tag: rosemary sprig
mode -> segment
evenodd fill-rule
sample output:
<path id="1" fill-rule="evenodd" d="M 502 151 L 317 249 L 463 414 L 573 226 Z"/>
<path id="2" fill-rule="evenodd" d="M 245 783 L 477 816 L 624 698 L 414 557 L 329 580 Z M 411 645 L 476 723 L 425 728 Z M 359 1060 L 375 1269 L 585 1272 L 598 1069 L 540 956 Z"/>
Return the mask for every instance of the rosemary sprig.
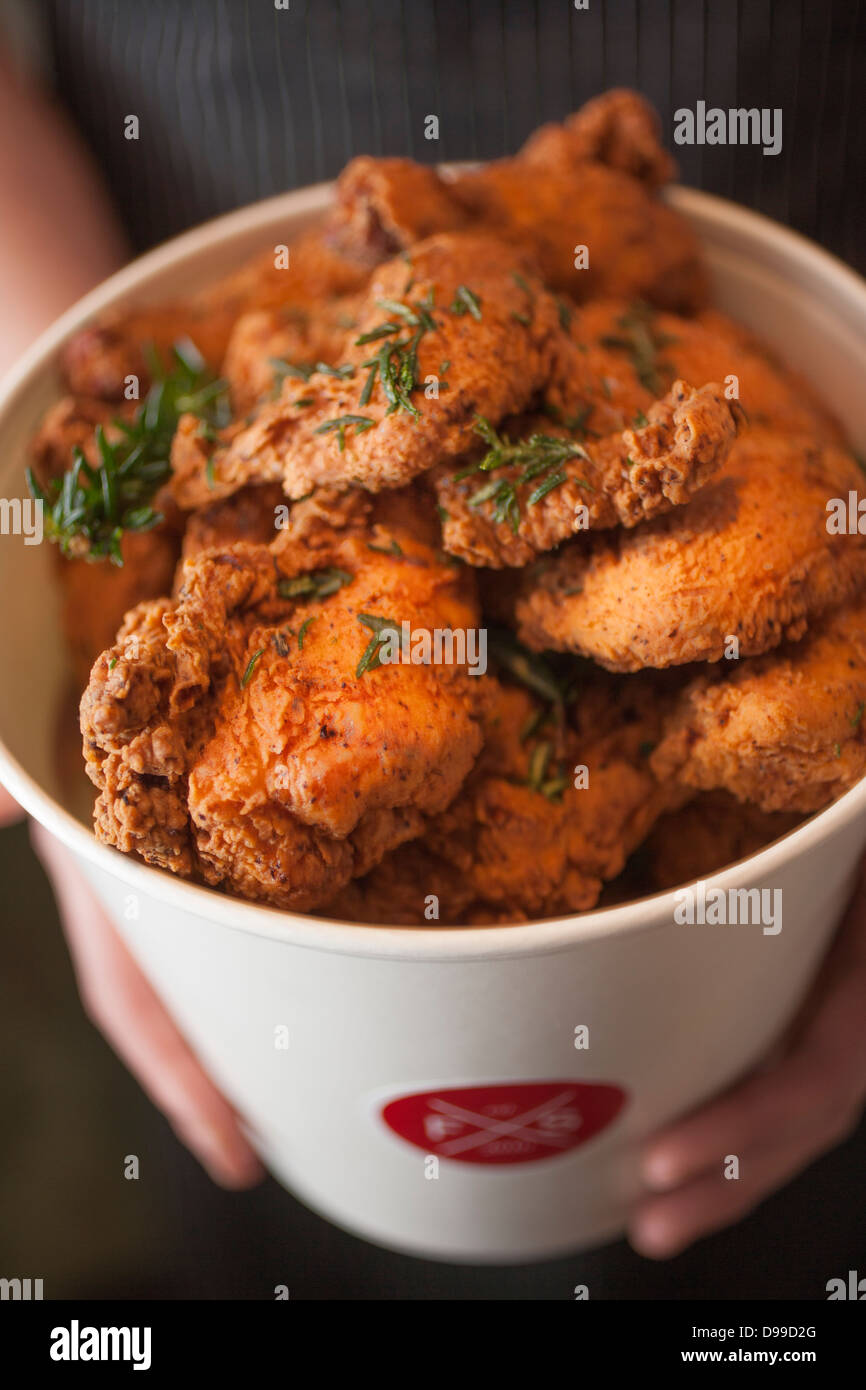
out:
<path id="1" fill-rule="evenodd" d="M 389 320 L 355 339 L 356 346 L 386 338 L 373 356 L 360 364 L 368 373 L 359 401 L 362 406 L 369 404 L 378 379 L 388 404 L 388 415 L 402 409 L 419 419 L 420 412 L 409 397 L 421 382 L 417 357 L 419 344 L 426 333 L 437 328 L 433 314 L 433 290 L 422 298 L 412 305 L 389 299 L 377 299 L 377 304 L 391 316 Z M 410 329 L 415 329 L 408 337 L 397 336 Z"/>
<path id="2" fill-rule="evenodd" d="M 360 434 L 371 428 L 375 423 L 374 418 L 353 414 L 347 414 L 332 418 L 316 428 L 315 433 L 320 434 L 336 430 L 338 437 L 339 452 L 345 451 L 345 430 L 350 425 L 355 425 L 355 434 Z"/>
<path id="3" fill-rule="evenodd" d="M 556 674 L 550 664 L 542 657 L 529 651 L 512 633 L 503 629 L 491 629 L 489 633 L 489 644 L 491 653 L 497 665 L 536 695 L 555 706 L 564 704 L 568 692 L 566 683 Z"/>
<path id="4" fill-rule="evenodd" d="M 309 380 L 315 368 L 313 363 L 290 363 L 280 358 L 272 357 L 268 360 L 274 374 L 275 385 L 279 386 L 287 378 L 301 380 L 305 382 Z"/>
<path id="5" fill-rule="evenodd" d="M 41 487 L 29 468 L 26 479 L 32 496 L 43 503 L 45 534 L 67 555 L 97 561 L 108 557 L 117 567 L 122 565 L 121 542 L 125 531 L 149 531 L 164 519 L 151 505 L 154 496 L 171 474 L 170 446 L 181 414 L 194 414 L 202 420 L 205 437 L 230 423 L 230 411 L 226 381 L 214 378 L 194 344 L 187 339 L 174 343 L 170 365 L 166 368 L 153 348 L 148 354 L 153 383 L 130 421 L 118 419 L 111 421 L 122 437 L 109 443 L 102 425 L 96 427 L 94 438 L 99 460 L 98 466 L 90 465 L 80 447 L 74 447 L 68 470 Z"/>
<path id="6" fill-rule="evenodd" d="M 394 538 L 390 538 L 387 546 L 378 545 L 371 543 L 367 543 L 367 550 L 386 555 L 390 555 L 402 558 L 404 553 L 400 545 Z"/>
<path id="7" fill-rule="evenodd" d="M 343 366 L 333 366 L 323 362 L 307 363 L 290 363 L 283 359 L 270 357 L 269 361 L 274 373 L 275 385 L 280 386 L 286 378 L 296 379 L 308 382 L 314 373 L 325 375 L 345 380 L 351 379 L 356 370 L 354 364 L 347 364 Z"/>
<path id="8" fill-rule="evenodd" d="M 523 745 L 535 738 L 547 725 L 551 725 L 551 736 L 536 744 L 530 754 L 526 785 L 553 801 L 558 801 L 569 782 L 565 762 L 566 740 L 566 706 L 575 694 L 576 684 L 572 661 L 564 671 L 555 670 L 547 659 L 529 651 L 508 629 L 492 629 L 489 633 L 489 648 L 499 671 L 505 672 L 545 703 L 530 715 L 520 732 L 520 741 Z"/>
<path id="9" fill-rule="evenodd" d="M 395 632 L 399 631 L 396 620 L 359 612 L 357 620 L 374 633 L 361 657 L 356 668 L 356 678 L 360 679 L 367 671 L 373 670 L 381 665 L 380 650 L 388 638 L 386 634 L 388 630 Z"/>
<path id="10" fill-rule="evenodd" d="M 478 295 L 466 286 L 461 284 L 457 288 L 454 298 L 450 306 L 450 313 L 459 316 L 469 314 L 477 321 L 481 321 L 482 316 L 481 309 L 481 301 Z"/>
<path id="11" fill-rule="evenodd" d="M 605 335 L 600 340 L 602 346 L 629 353 L 635 373 L 642 385 L 655 396 L 661 395 L 665 388 L 663 376 L 673 376 L 674 370 L 670 363 L 659 361 L 658 356 L 660 350 L 679 341 L 674 336 L 658 331 L 654 321 L 654 312 L 648 305 L 638 302 L 631 306 L 627 313 L 617 319 L 616 325 L 621 331 L 621 335 Z"/>
<path id="12" fill-rule="evenodd" d="M 249 682 L 256 666 L 265 649 L 260 647 L 251 657 L 245 670 L 240 683 L 241 689 L 245 689 Z"/>
<path id="13" fill-rule="evenodd" d="M 590 457 L 582 445 L 572 439 L 535 433 L 525 440 L 513 442 L 508 436 L 500 435 L 484 417 L 477 416 L 474 428 L 489 447 L 480 461 L 454 475 L 456 482 L 477 473 L 491 472 L 506 466 L 520 467 L 521 471 L 514 479 L 493 481 L 482 486 L 468 500 L 470 506 L 477 506 L 487 501 L 493 502 L 493 519 L 497 522 L 506 521 L 515 533 L 519 530 L 520 506 L 517 488 L 538 478 L 539 483 L 529 496 L 527 505 L 535 505 L 556 487 L 567 481 L 561 466 L 568 458 L 579 457 L 591 462 Z M 594 490 L 588 480 L 576 479 L 579 484 L 589 490 Z"/>
<path id="14" fill-rule="evenodd" d="M 279 596 L 284 599 L 303 598 L 312 598 L 320 600 L 330 596 L 353 581 L 353 574 L 336 567 L 330 567 L 310 572 L 291 578 L 279 580 L 277 587 Z"/>

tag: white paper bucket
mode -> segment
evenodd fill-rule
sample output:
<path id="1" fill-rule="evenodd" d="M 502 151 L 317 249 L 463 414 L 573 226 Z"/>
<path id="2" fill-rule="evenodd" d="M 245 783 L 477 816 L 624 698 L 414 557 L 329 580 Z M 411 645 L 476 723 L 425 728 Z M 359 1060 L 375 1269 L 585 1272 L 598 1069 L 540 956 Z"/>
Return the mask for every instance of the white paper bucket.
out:
<path id="1" fill-rule="evenodd" d="M 636 1189 L 637 1145 L 660 1124 L 712 1094 L 761 1058 L 800 1003 L 843 908 L 866 837 L 866 782 L 773 846 L 712 878 L 712 888 L 782 890 L 782 930 L 772 935 L 757 925 L 679 925 L 674 893 L 567 919 L 493 929 L 394 929 L 325 922 L 237 901 L 155 871 L 99 844 L 64 802 L 52 741 L 65 668 L 48 547 L 0 536 L 0 638 L 6 669 L 0 688 L 0 778 L 31 814 L 72 849 L 108 912 L 213 1076 L 241 1112 L 270 1168 L 309 1205 L 350 1230 L 397 1249 L 449 1259 L 508 1262 L 548 1256 L 604 1240 L 620 1232 Z M 866 286 L 841 264 L 793 234 L 719 199 L 676 189 L 670 197 L 696 227 L 706 248 L 718 305 L 752 326 L 811 378 L 861 448 L 866 444 Z M 21 496 L 25 443 L 57 390 L 57 347 L 93 314 L 128 295 L 155 300 L 207 282 L 256 249 L 285 240 L 326 203 L 328 190 L 320 187 L 272 199 L 183 236 L 130 266 L 70 311 L 30 352 L 0 392 L 0 488 L 4 497 Z"/>

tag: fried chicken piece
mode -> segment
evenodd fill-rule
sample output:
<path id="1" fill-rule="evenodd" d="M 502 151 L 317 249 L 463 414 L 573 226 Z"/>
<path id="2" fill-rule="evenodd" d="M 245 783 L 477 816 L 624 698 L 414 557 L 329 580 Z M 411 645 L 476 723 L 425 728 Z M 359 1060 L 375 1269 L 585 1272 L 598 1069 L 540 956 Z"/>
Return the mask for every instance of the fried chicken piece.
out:
<path id="1" fill-rule="evenodd" d="M 521 463 L 498 467 L 490 474 L 450 467 L 435 470 L 432 479 L 443 524 L 444 549 L 472 564 L 495 568 L 523 566 L 580 530 L 630 527 L 686 502 L 718 471 L 728 454 L 737 430 L 737 415 L 716 384 L 695 389 L 677 380 L 666 397 L 649 408 L 643 427 L 608 436 L 589 447 L 575 442 L 573 455 L 553 457 L 549 440 L 569 437 L 568 429 L 539 419 Z M 543 441 L 533 449 L 532 438 Z"/>
<path id="2" fill-rule="evenodd" d="M 561 125 L 551 124 L 540 127 L 523 146 L 519 158 L 549 166 L 559 160 L 573 166 L 589 159 L 630 175 L 655 191 L 676 177 L 676 164 L 661 144 L 661 126 L 657 113 L 641 95 L 629 89 L 611 89 L 587 102 Z"/>
<path id="3" fill-rule="evenodd" d="M 583 305 L 571 318 L 571 335 L 587 355 L 587 366 L 593 378 L 603 385 L 603 398 L 596 396 L 596 409 L 603 404 L 606 413 L 600 425 L 595 412 L 588 414 L 584 424 L 595 431 L 622 428 L 647 412 L 650 404 L 678 377 L 696 383 L 721 382 L 727 394 L 736 387 L 739 401 L 752 424 L 772 428 L 785 433 L 811 434 L 823 441 L 844 444 L 842 428 L 818 398 L 809 382 L 790 371 L 764 343 L 722 314 L 710 309 L 691 319 L 654 310 L 650 306 L 606 299 Z M 576 400 L 563 408 L 572 412 L 584 403 Z"/>
<path id="4" fill-rule="evenodd" d="M 849 789 L 866 771 L 866 600 L 862 597 L 829 615 L 802 640 L 768 656 L 741 663 L 723 679 L 702 676 L 686 689 L 650 762 L 657 776 L 697 789 L 723 788 L 742 801 L 752 802 L 765 811 L 815 812 Z"/>
<path id="5" fill-rule="evenodd" d="M 478 623 L 471 575 L 440 562 L 426 539 L 430 524 L 411 497 L 391 497 L 375 515 L 370 500 L 357 496 L 339 498 L 330 511 L 316 499 L 297 507 L 292 526 L 268 547 L 241 543 L 201 552 L 185 563 L 177 599 L 142 605 L 129 614 L 115 646 L 98 659 L 80 709 L 87 769 L 100 791 L 95 814 L 97 836 L 147 861 L 277 906 L 305 910 L 320 904 L 351 877 L 372 869 L 389 849 L 420 832 L 425 817 L 442 811 L 458 791 L 480 748 L 480 682 L 459 665 L 375 664 L 379 638 L 358 617 L 409 622 L 413 630 L 465 629 Z"/>
<path id="6" fill-rule="evenodd" d="M 832 446 L 822 447 L 809 438 L 788 438 L 766 430 L 748 429 L 741 434 L 717 477 L 700 490 L 689 504 L 633 530 L 568 545 L 538 574 L 527 573 L 524 592 L 516 606 L 520 635 L 530 648 L 568 650 L 590 656 L 608 669 L 624 671 L 722 659 L 735 637 L 739 656 L 758 654 L 802 635 L 811 619 L 854 594 L 866 580 L 866 537 L 828 534 L 827 503 L 856 489 L 861 475 L 853 459 Z"/>
<path id="7" fill-rule="evenodd" d="M 180 516 L 164 488 L 155 499 L 155 508 L 166 516 L 163 524 L 147 532 L 125 532 L 121 541 L 122 566 L 93 562 L 83 558 L 70 558 L 54 548 L 54 560 L 61 586 L 61 622 L 68 649 L 76 692 L 85 689 L 94 659 L 112 643 L 126 612 L 139 602 L 161 595 L 170 587 L 179 552 Z M 43 486 L 69 469 L 74 449 L 79 447 L 90 465 L 99 467 L 95 430 L 100 425 L 111 443 L 122 434 L 112 422 L 132 411 L 89 398 L 65 397 L 48 411 L 31 445 L 31 459 L 38 482 Z"/>
<path id="8" fill-rule="evenodd" d="M 162 528 L 149 532 L 125 532 L 121 542 L 122 566 L 58 557 L 62 594 L 61 622 L 69 653 L 76 698 L 87 685 L 94 660 L 114 641 L 125 614 L 137 604 L 165 593 L 170 588 L 178 557 L 179 543 L 175 532 Z"/>
<path id="9" fill-rule="evenodd" d="M 371 268 L 415 244 L 439 233 L 462 230 L 469 222 L 468 214 L 454 197 L 449 183 L 434 169 L 404 158 L 377 158 L 362 154 L 348 163 L 337 180 L 334 206 L 328 218 L 326 235 L 330 243 L 359 263 Z"/>
<path id="10" fill-rule="evenodd" d="M 656 823 L 642 847 L 650 872 L 650 891 L 663 891 L 676 886 L 708 877 L 719 870 L 752 855 L 794 829 L 803 819 L 797 812 L 765 811 L 749 803 L 740 802 L 724 790 L 699 793 L 683 807 L 662 816 Z"/>
<path id="11" fill-rule="evenodd" d="M 555 303 L 517 251 L 483 237 L 456 234 L 434 238 L 416 247 L 409 267 L 401 256 L 376 272 L 343 352 L 340 374 L 314 373 L 307 382 L 286 381 L 277 400 L 262 407 L 249 428 L 231 429 L 228 444 L 212 453 L 210 475 L 205 471 L 212 446 L 184 416 L 172 452 L 174 494 L 181 506 L 193 506 L 231 492 L 247 482 L 281 480 L 288 497 L 299 498 L 315 487 L 360 485 L 371 491 L 399 487 L 442 460 L 459 455 L 476 440 L 472 429 L 478 413 L 493 421 L 524 408 L 549 378 L 563 335 Z M 392 348 L 401 365 L 397 380 L 383 385 L 384 367 L 369 367 L 373 357 Z M 439 396 L 410 394 L 412 380 L 422 387 L 430 380 L 438 384 Z M 515 274 L 530 287 L 529 295 L 514 278 Z"/>
<path id="12" fill-rule="evenodd" d="M 489 679 L 491 698 L 485 721 L 485 747 L 459 796 L 444 813 L 430 820 L 422 837 L 393 852 L 373 874 L 349 884 L 325 909 L 328 916 L 385 925 L 488 924 L 589 909 L 596 903 L 604 881 L 614 877 L 664 808 L 683 799 L 682 789 L 658 784 L 649 769 L 644 738 L 658 728 L 658 714 L 646 701 L 647 687 L 626 697 L 617 710 L 608 682 L 606 715 L 593 730 L 589 709 L 582 729 L 580 716 L 564 731 L 549 723 L 538 725 L 546 707 L 525 690 Z"/>
<path id="13" fill-rule="evenodd" d="M 209 549 L 222 548 L 238 542 L 266 545 L 273 541 L 278 529 L 288 529 L 280 525 L 288 509 L 281 488 L 275 483 L 241 489 L 230 497 L 213 503 L 190 514 L 183 537 L 182 558 L 187 560 Z"/>
<path id="14" fill-rule="evenodd" d="M 476 173 L 462 176 L 454 186 L 460 201 L 478 224 L 531 250 L 546 284 L 580 302 L 599 296 L 638 297 L 673 311 L 689 312 L 704 306 L 707 295 L 705 274 L 696 237 L 680 214 L 651 195 L 640 182 L 602 164 L 585 161 L 571 168 L 558 162 L 551 165 L 519 158 L 486 164 Z M 586 264 L 575 263 L 582 248 L 586 248 Z"/>
<path id="15" fill-rule="evenodd" d="M 251 412 L 259 401 L 276 394 L 285 374 L 303 382 L 304 374 L 318 364 L 334 365 L 338 362 L 348 328 L 354 323 L 358 300 L 354 295 L 321 304 L 314 315 L 295 309 L 257 310 L 241 316 L 232 329 L 220 374 L 228 381 L 233 413 L 242 417 Z"/>
<path id="16" fill-rule="evenodd" d="M 253 310 L 279 310 L 293 314 L 296 327 L 311 326 L 327 302 L 359 290 L 367 277 L 366 269 L 344 258 L 326 244 L 317 230 L 300 236 L 289 248 L 289 266 L 280 267 L 273 248 L 188 299 L 170 304 L 126 308 L 109 312 L 74 336 L 64 350 L 61 368 L 72 393 L 108 400 L 123 400 L 125 378 L 133 373 L 146 385 L 150 379 L 144 348 L 151 343 L 165 359 L 176 341 L 189 337 L 211 368 L 218 371 L 237 318 Z"/>
<path id="17" fill-rule="evenodd" d="M 697 240 L 685 220 L 653 195 L 653 190 L 671 174 L 673 165 L 658 143 L 656 117 L 635 93 L 617 92 L 592 103 L 560 126 L 544 126 L 518 155 L 446 178 L 403 160 L 353 161 L 339 178 L 328 234 L 341 251 L 366 266 L 435 232 L 455 231 L 466 225 L 528 249 L 548 285 L 581 300 L 599 295 L 639 296 L 673 310 L 692 311 L 706 302 L 706 285 Z M 576 268 L 577 248 L 588 247 L 588 266 Z"/>

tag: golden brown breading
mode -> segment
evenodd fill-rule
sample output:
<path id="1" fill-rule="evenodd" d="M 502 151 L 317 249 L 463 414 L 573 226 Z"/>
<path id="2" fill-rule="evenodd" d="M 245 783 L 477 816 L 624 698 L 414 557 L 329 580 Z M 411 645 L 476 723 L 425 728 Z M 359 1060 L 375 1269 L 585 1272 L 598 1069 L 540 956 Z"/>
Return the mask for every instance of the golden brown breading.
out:
<path id="1" fill-rule="evenodd" d="M 782 432 L 813 434 L 824 442 L 845 442 L 837 421 L 817 398 L 810 384 L 786 368 L 768 348 L 742 327 L 716 311 L 708 310 L 691 319 L 651 309 L 647 306 L 605 299 L 583 305 L 571 318 L 571 336 L 587 354 L 587 367 L 594 380 L 604 385 L 605 431 L 631 423 L 677 376 L 699 385 L 710 381 L 722 383 L 727 393 L 735 389 L 731 377 L 736 377 L 737 397 L 753 425 L 776 428 Z M 597 430 L 602 427 L 591 413 L 585 424 Z M 574 411 L 576 404 L 565 405 Z"/>
<path id="2" fill-rule="evenodd" d="M 549 166 L 537 161 L 521 161 L 519 157 L 482 166 L 477 173 L 463 175 L 454 185 L 455 192 L 475 223 L 532 251 L 545 283 L 581 302 L 599 296 L 642 298 L 672 311 L 691 312 L 706 303 L 705 273 L 696 239 L 684 218 L 649 193 L 644 185 L 627 175 L 598 163 L 585 162 L 570 168 L 558 161 Z M 580 261 L 585 247 L 586 263 Z"/>
<path id="3" fill-rule="evenodd" d="M 753 854 L 786 834 L 802 821 L 802 816 L 794 812 L 767 812 L 749 803 L 740 802 L 724 790 L 699 793 L 683 807 L 665 814 L 656 823 L 642 847 L 642 852 L 649 869 L 651 890 L 661 891 L 709 876 L 728 865 L 733 864 Z"/>
<path id="4" fill-rule="evenodd" d="M 555 304 L 516 251 L 477 235 L 441 235 L 415 248 L 409 267 L 401 256 L 377 270 L 341 356 L 343 375 L 315 373 L 305 382 L 286 380 L 278 400 L 263 406 L 249 428 L 231 430 L 228 445 L 213 452 L 210 477 L 205 473 L 210 444 L 182 420 L 172 453 L 174 494 L 182 506 L 194 506 L 230 492 L 247 482 L 281 480 L 288 497 L 301 497 L 314 487 L 360 485 L 371 491 L 401 486 L 442 459 L 459 455 L 474 442 L 473 424 L 478 413 L 494 421 L 524 408 L 550 377 L 555 352 L 563 335 Z M 417 390 L 399 410 L 389 401 L 378 372 L 368 392 L 371 355 L 398 341 L 406 345 L 418 333 L 416 381 L 438 383 L 438 398 Z M 417 319 L 420 311 L 431 326 L 423 333 Z M 531 286 L 529 295 L 514 278 L 516 274 Z M 380 334 L 385 323 L 394 331 Z"/>
<path id="5" fill-rule="evenodd" d="M 183 536 L 182 558 L 186 560 L 208 549 L 225 547 L 240 542 L 266 545 L 274 540 L 278 527 L 277 523 L 287 509 L 281 488 L 274 483 L 242 489 L 228 498 L 217 501 L 190 514 Z"/>
<path id="6" fill-rule="evenodd" d="M 720 679 L 701 675 L 683 694 L 664 737 L 650 759 L 657 776 L 695 788 L 724 788 L 742 801 L 751 801 L 766 811 L 814 812 L 850 788 L 866 771 L 866 599 L 861 598 L 822 619 L 805 639 L 768 656 L 743 662 Z"/>
<path id="7" fill-rule="evenodd" d="M 521 638 L 532 648 L 570 650 L 590 656 L 609 669 L 623 671 L 721 659 L 735 637 L 740 656 L 758 654 L 802 635 L 811 618 L 852 595 L 866 580 L 866 537 L 828 534 L 826 503 L 857 488 L 861 476 L 852 458 L 833 447 L 757 429 L 742 432 L 719 474 L 687 505 L 631 531 L 569 544 L 536 576 L 529 574 L 516 610 Z"/>
<path id="8" fill-rule="evenodd" d="M 468 215 L 454 197 L 449 185 L 435 169 L 401 158 L 377 158 L 362 154 L 348 163 L 337 180 L 334 206 L 328 217 L 327 234 L 329 242 L 362 265 L 372 267 L 415 244 L 439 233 L 460 230 L 469 222 Z"/>
<path id="9" fill-rule="evenodd" d="M 574 726 L 559 732 L 552 720 L 531 731 L 546 708 L 525 690 L 489 679 L 491 699 L 484 722 L 485 748 L 459 795 L 443 814 L 429 820 L 422 836 L 392 853 L 373 874 L 352 883 L 325 907 L 326 915 L 386 925 L 446 925 L 509 921 L 588 909 L 595 905 L 604 882 L 615 876 L 663 809 L 682 800 L 682 789 L 658 784 L 650 772 L 645 739 L 658 728 L 658 717 L 640 681 L 619 706 L 610 688 L 604 701 L 609 714 L 599 722 L 587 710 L 586 724 L 597 726 L 585 742 L 577 713 Z"/>
<path id="10" fill-rule="evenodd" d="M 275 395 L 286 373 L 302 380 L 304 372 L 321 363 L 332 365 L 338 362 L 348 328 L 354 323 L 358 300 L 354 295 L 322 303 L 313 314 L 296 310 L 257 310 L 241 316 L 233 326 L 220 373 L 228 381 L 233 412 L 239 418 L 251 412 L 259 401 Z M 296 373 L 285 371 L 290 366 L 299 369 Z"/>
<path id="11" fill-rule="evenodd" d="M 672 310 L 693 311 L 706 301 L 705 277 L 696 238 L 686 222 L 652 193 L 672 172 L 672 163 L 658 143 L 656 117 L 636 93 L 618 92 L 589 105 L 561 126 L 545 126 L 517 156 L 445 178 L 405 160 L 354 161 L 338 181 L 330 234 L 345 254 L 367 265 L 436 232 L 455 231 L 466 225 L 529 250 L 548 285 L 581 300 L 600 295 L 639 296 Z M 577 256 L 580 247 L 588 248 L 587 266 Z"/>
<path id="12" fill-rule="evenodd" d="M 571 166 L 588 160 L 596 161 L 630 175 L 653 189 L 660 188 L 675 176 L 676 164 L 660 143 L 661 127 L 657 113 L 641 95 L 629 89 L 611 89 L 587 102 L 561 125 L 551 124 L 540 127 L 523 146 L 520 153 L 520 159 L 549 165 L 560 159 Z"/>
<path id="13" fill-rule="evenodd" d="M 322 313 L 322 302 L 360 290 L 368 272 L 327 246 L 317 230 L 300 236 L 289 248 L 288 265 L 284 267 L 272 248 L 188 300 L 155 306 L 134 306 L 109 312 L 74 336 L 64 350 L 62 366 L 69 389 L 76 394 L 110 400 L 123 400 L 125 377 L 135 373 L 144 385 L 150 379 L 144 348 L 150 343 L 165 357 L 178 339 L 191 338 L 207 363 L 217 371 L 224 356 L 234 324 L 241 315 L 257 309 L 294 310 L 296 324 Z"/>
<path id="14" fill-rule="evenodd" d="M 257 900 L 301 910 L 316 906 L 354 875 L 369 871 L 393 846 L 419 833 L 425 816 L 442 811 L 460 787 L 480 748 L 480 682 L 460 666 L 388 664 L 355 673 L 372 635 L 358 614 L 410 623 L 413 629 L 465 629 L 478 621 L 470 574 L 440 562 L 423 538 L 427 523 L 408 497 L 391 500 L 385 521 L 371 516 L 369 500 L 346 498 L 330 519 L 319 504 L 301 504 L 292 524 L 270 547 L 243 544 L 202 552 L 186 562 L 177 600 L 143 605 L 129 615 L 116 645 L 97 661 L 80 710 L 88 771 L 100 790 L 95 812 L 99 838 L 183 875 L 195 874 Z M 325 596 L 286 593 L 310 584 L 326 580 Z"/>
<path id="15" fill-rule="evenodd" d="M 495 568 L 523 566 L 580 530 L 609 528 L 620 525 L 630 528 L 687 501 L 721 468 L 736 435 L 737 416 L 717 385 L 706 385 L 697 390 L 677 380 L 666 397 L 649 408 L 644 426 L 604 437 L 596 443 L 576 445 L 578 452 L 555 462 L 541 472 L 531 463 L 507 464 L 488 474 L 444 466 L 431 475 L 443 526 L 444 549 L 473 564 Z M 539 419 L 527 437 L 569 438 L 567 428 Z"/>

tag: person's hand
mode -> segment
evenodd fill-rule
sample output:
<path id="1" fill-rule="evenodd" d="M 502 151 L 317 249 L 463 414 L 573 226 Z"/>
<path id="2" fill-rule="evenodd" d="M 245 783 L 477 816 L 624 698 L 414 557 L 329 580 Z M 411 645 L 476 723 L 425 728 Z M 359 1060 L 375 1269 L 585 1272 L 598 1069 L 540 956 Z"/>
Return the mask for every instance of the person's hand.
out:
<path id="1" fill-rule="evenodd" d="M 236 1113 L 212 1082 L 99 905 L 66 849 L 34 821 L 31 825 L 32 842 L 50 878 L 72 958 L 82 1002 L 90 1019 L 108 1040 L 181 1139 L 219 1185 L 232 1188 L 248 1187 L 263 1178 L 263 1169 L 241 1131 Z M 0 787 L 0 824 L 7 824 L 22 814 L 6 792 Z"/>
<path id="2" fill-rule="evenodd" d="M 653 1258 L 672 1257 L 700 1237 L 733 1224 L 818 1157 L 847 1138 L 858 1124 L 866 1097 L 866 863 L 864 859 L 858 889 L 813 989 L 771 1062 L 715 1100 L 652 1138 L 643 1156 L 642 1175 L 649 1193 L 639 1202 L 629 1228 L 629 1239 L 637 1252 Z M 739 1157 L 739 1178 L 726 1180 L 723 1173 L 724 1158 L 730 1153 Z"/>

